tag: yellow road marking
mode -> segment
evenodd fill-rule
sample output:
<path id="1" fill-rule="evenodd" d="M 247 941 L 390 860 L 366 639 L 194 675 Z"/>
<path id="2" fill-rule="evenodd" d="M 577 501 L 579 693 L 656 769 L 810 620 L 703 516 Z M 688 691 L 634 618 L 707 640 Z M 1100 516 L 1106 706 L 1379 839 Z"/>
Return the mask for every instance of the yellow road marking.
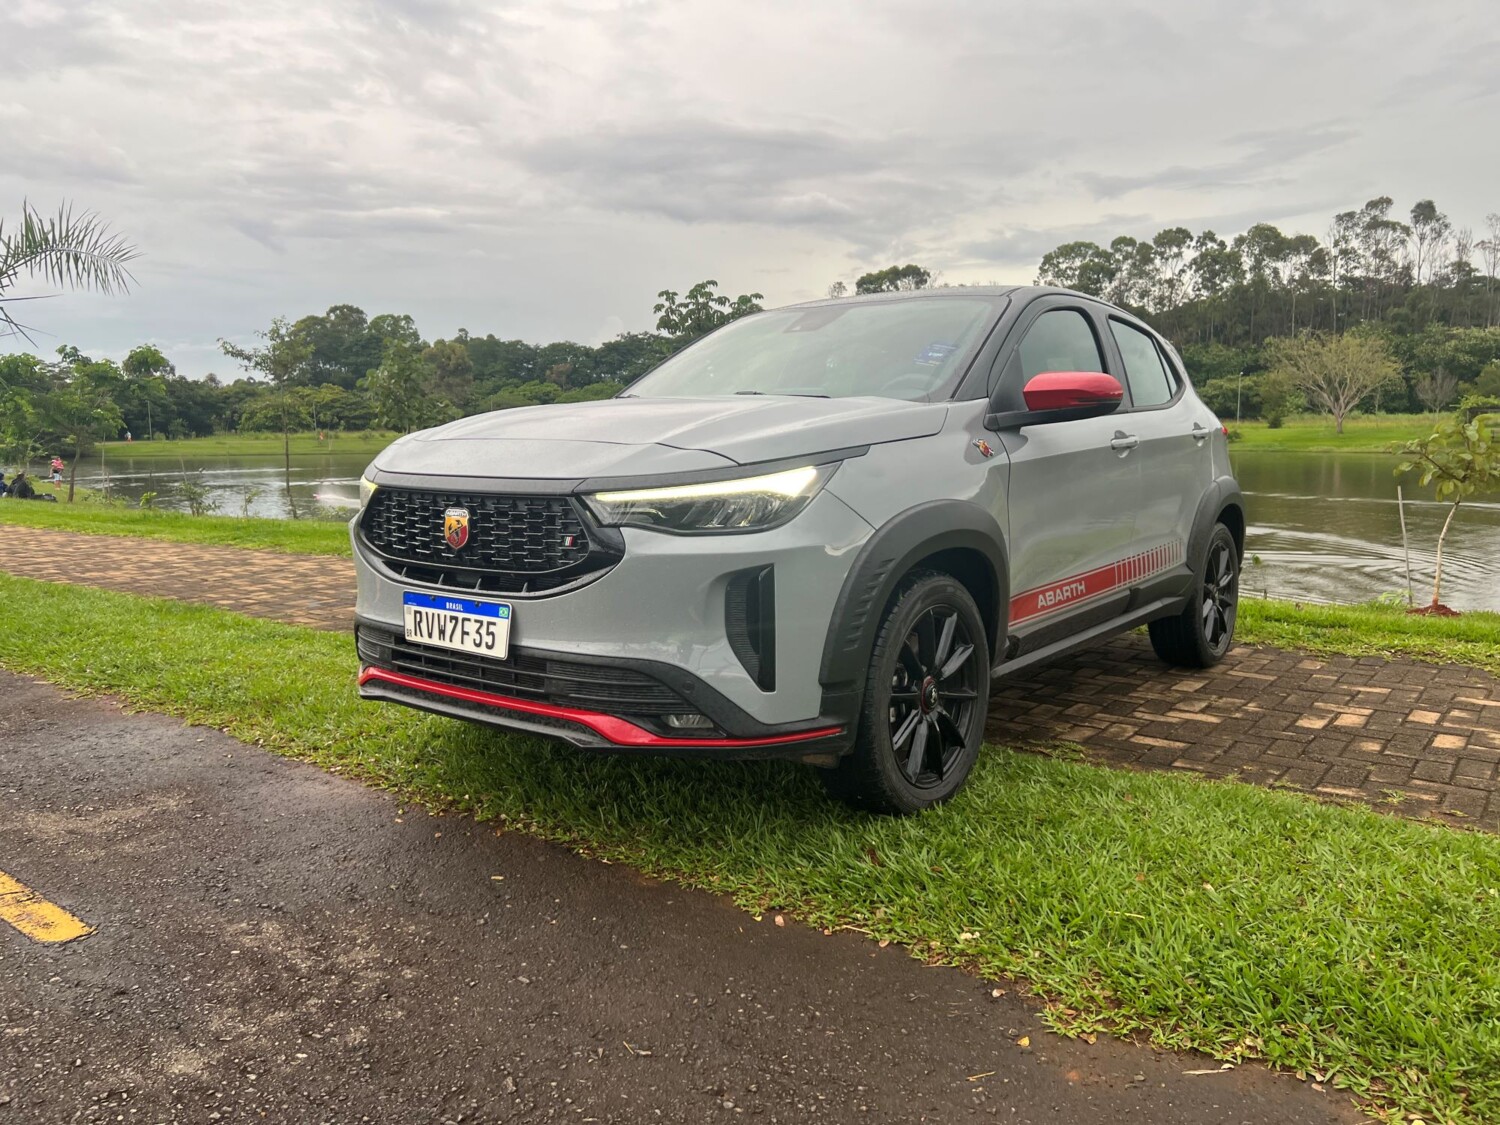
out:
<path id="1" fill-rule="evenodd" d="M 32 940 L 45 943 L 65 943 L 93 933 L 94 929 L 64 909 L 40 897 L 37 893 L 0 870 L 0 921 L 4 921 Z"/>

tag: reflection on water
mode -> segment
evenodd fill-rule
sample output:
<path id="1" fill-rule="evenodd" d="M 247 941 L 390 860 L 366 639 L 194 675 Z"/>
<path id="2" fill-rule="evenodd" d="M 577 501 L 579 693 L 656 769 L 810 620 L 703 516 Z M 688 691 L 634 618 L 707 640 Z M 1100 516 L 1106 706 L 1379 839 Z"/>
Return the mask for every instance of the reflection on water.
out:
<path id="1" fill-rule="evenodd" d="M 1246 497 L 1249 525 L 1245 587 L 1251 593 L 1269 592 L 1270 596 L 1340 602 L 1367 601 L 1390 592 L 1405 593 L 1406 583 L 1393 456 L 1378 454 L 1329 454 L 1237 451 L 1232 454 L 1235 471 Z M 1500 610 L 1500 494 L 1490 494 L 1463 504 L 1445 543 L 1443 601 L 1454 608 Z M 1430 492 L 1407 483 L 1405 508 L 1415 597 L 1419 605 L 1430 599 L 1436 539 L 1450 508 L 1432 501 Z"/>
<path id="2" fill-rule="evenodd" d="M 1235 451 L 1232 459 L 1247 500 L 1249 524 L 1247 560 L 1245 587 L 1248 593 L 1323 601 L 1358 602 L 1405 590 L 1400 521 L 1392 472 L 1395 459 L 1389 455 L 1289 453 Z M 370 459 L 361 453 L 294 457 L 289 498 L 278 458 L 214 458 L 175 463 L 111 458 L 106 477 L 111 494 L 134 504 L 146 492 L 156 492 L 154 507 L 187 510 L 180 486 L 184 472 L 202 481 L 221 514 L 289 518 L 294 507 L 299 518 L 347 518 L 357 504 L 359 477 Z M 1500 609 L 1500 494 L 1465 503 L 1450 532 L 1445 553 L 1444 601 L 1456 609 Z M 1431 494 L 1409 488 L 1406 508 L 1415 592 L 1419 604 L 1430 596 L 1434 544 L 1448 509 L 1424 497 Z M 100 490 L 107 481 L 96 465 L 80 466 L 80 484 Z"/>
<path id="3" fill-rule="evenodd" d="M 255 457 L 243 458 L 184 459 L 180 462 L 155 459 L 133 459 L 111 456 L 106 464 L 80 463 L 78 485 L 91 490 L 108 492 L 111 497 L 136 505 L 147 492 L 156 494 L 150 506 L 164 510 L 187 511 L 189 506 L 181 487 L 184 478 L 202 483 L 218 514 L 278 518 L 348 518 L 358 503 L 358 479 L 370 461 L 368 453 L 293 456 L 289 491 L 284 466 L 278 458 Z"/>

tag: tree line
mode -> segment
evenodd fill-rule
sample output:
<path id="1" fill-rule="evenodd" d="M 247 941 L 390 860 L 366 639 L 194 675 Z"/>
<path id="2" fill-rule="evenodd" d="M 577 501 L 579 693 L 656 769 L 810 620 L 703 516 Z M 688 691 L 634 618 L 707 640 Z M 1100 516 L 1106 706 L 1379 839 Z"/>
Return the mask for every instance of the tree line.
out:
<path id="1" fill-rule="evenodd" d="M 1108 299 L 1146 318 L 1178 346 L 1200 393 L 1221 416 L 1278 418 L 1305 405 L 1322 405 L 1299 396 L 1295 379 L 1268 378 L 1296 367 L 1297 340 L 1324 341 L 1350 334 L 1373 343 L 1360 350 L 1380 373 L 1363 391 L 1359 407 L 1393 412 L 1440 411 L 1469 396 L 1500 399 L 1500 213 L 1487 214 L 1482 230 L 1457 225 L 1429 199 L 1419 201 L 1400 217 L 1390 196 L 1382 196 L 1333 216 L 1323 239 L 1260 222 L 1228 240 L 1209 229 L 1195 234 L 1186 227 L 1169 227 L 1148 240 L 1122 235 L 1104 246 L 1088 240 L 1064 243 L 1041 257 L 1037 282 L 1067 287 Z"/>
<path id="2" fill-rule="evenodd" d="M 242 372 L 234 377 L 187 378 L 152 344 L 137 346 L 120 362 L 88 356 L 71 346 L 60 347 L 51 361 L 26 352 L 0 356 L 0 457 L 23 462 L 58 450 L 74 452 L 102 439 L 205 436 L 216 433 L 385 428 L 405 432 L 486 410 L 610 397 L 673 352 L 728 321 L 761 309 L 762 294 L 722 295 L 715 280 L 705 280 L 684 291 L 661 290 L 654 308 L 657 324 L 654 332 L 626 332 L 595 347 L 567 341 L 543 344 L 460 331 L 450 339 L 425 340 L 410 315 L 367 313 L 347 303 L 293 321 L 277 317 L 251 347 L 220 340 L 222 354 Z"/>
<path id="3" fill-rule="evenodd" d="M 1146 317 L 1179 347 L 1200 394 L 1224 418 L 1280 418 L 1309 406 L 1342 417 L 1354 409 L 1397 412 L 1440 411 L 1465 398 L 1500 400 L 1500 214 L 1490 214 L 1478 237 L 1423 199 L 1399 219 L 1388 196 L 1334 216 L 1324 240 L 1260 223 L 1231 238 L 1174 226 L 1145 241 L 1122 234 L 1107 245 L 1069 241 L 1042 256 L 1036 280 L 1101 296 Z M 566 341 L 543 344 L 460 331 L 451 338 L 427 341 L 408 314 L 375 315 L 347 303 L 295 320 L 277 318 L 251 346 L 219 341 L 232 374 L 186 379 L 157 347 L 141 344 L 118 363 L 62 346 L 53 360 L 23 353 L 0 357 L 0 456 L 12 462 L 129 434 L 141 439 L 238 432 L 384 428 L 406 432 L 484 410 L 609 397 L 681 347 L 725 323 L 761 309 L 762 294 L 725 295 L 707 279 L 685 290 L 659 291 L 654 332 L 626 332 L 595 347 Z M 0 293 L 28 261 L 63 263 L 43 275 L 64 284 L 109 234 L 91 215 L 76 220 L 66 208 L 52 221 L 28 211 L 17 234 L 0 233 Z M 851 285 L 856 294 L 927 288 L 937 280 L 932 270 L 910 263 L 865 273 Z M 1341 390 L 1332 405 L 1307 374 L 1312 369 L 1345 372 L 1355 360 L 1364 366 L 1357 379 L 1338 374 Z M 129 275 L 106 272 L 91 282 L 108 292 Z M 114 240 L 103 244 L 123 262 L 135 252 Z M 829 294 L 843 296 L 852 287 L 839 280 Z"/>

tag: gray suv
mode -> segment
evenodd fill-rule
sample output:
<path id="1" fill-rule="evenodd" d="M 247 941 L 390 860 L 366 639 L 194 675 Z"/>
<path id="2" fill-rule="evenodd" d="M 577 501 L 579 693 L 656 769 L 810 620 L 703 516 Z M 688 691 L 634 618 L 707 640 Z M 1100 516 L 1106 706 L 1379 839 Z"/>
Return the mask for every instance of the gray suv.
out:
<path id="1" fill-rule="evenodd" d="M 1232 644 L 1246 518 L 1220 423 L 1195 395 L 1173 348 L 1133 315 L 1082 294 L 1046 288 L 954 288 L 814 302 L 744 317 L 683 349 L 612 400 L 516 409 L 473 417 L 398 439 L 371 463 L 352 530 L 358 581 L 357 630 L 361 695 L 604 750 L 733 758 L 789 757 L 819 766 L 828 790 L 859 808 L 910 813 L 950 797 L 965 780 L 981 747 L 991 681 L 1143 623 L 1163 660 L 1196 668 L 1216 663 Z"/>

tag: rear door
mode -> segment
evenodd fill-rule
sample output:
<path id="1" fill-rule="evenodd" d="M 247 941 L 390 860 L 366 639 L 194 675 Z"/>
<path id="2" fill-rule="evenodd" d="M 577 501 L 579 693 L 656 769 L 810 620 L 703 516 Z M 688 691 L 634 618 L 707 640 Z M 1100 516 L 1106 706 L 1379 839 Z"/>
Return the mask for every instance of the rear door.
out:
<path id="1" fill-rule="evenodd" d="M 1119 417 L 1140 440 L 1136 452 L 1141 482 L 1141 498 L 1135 513 L 1135 555 L 1147 561 L 1140 576 L 1143 601 L 1176 584 L 1185 561 L 1185 552 L 1197 506 L 1212 481 L 1210 438 L 1213 431 L 1204 422 L 1205 411 L 1199 408 L 1163 342 L 1142 326 L 1116 314 L 1108 316 L 1109 342 L 1114 346 L 1128 391 L 1130 409 Z"/>
<path id="2" fill-rule="evenodd" d="M 1141 499 L 1139 461 L 1123 414 L 1029 426 L 997 435 L 1010 460 L 1007 506 L 1011 579 L 1010 629 L 1021 640 L 1023 653 L 1120 613 L 1127 595 L 1119 584 L 1118 564 L 1130 553 L 1136 537 L 1134 515 Z M 997 411 L 1024 409 L 1021 390 L 1030 378 L 1047 371 L 1107 371 L 1102 322 L 1084 302 L 1059 296 L 1039 298 L 1022 315 L 1012 344 L 1001 354 L 991 402 Z"/>

